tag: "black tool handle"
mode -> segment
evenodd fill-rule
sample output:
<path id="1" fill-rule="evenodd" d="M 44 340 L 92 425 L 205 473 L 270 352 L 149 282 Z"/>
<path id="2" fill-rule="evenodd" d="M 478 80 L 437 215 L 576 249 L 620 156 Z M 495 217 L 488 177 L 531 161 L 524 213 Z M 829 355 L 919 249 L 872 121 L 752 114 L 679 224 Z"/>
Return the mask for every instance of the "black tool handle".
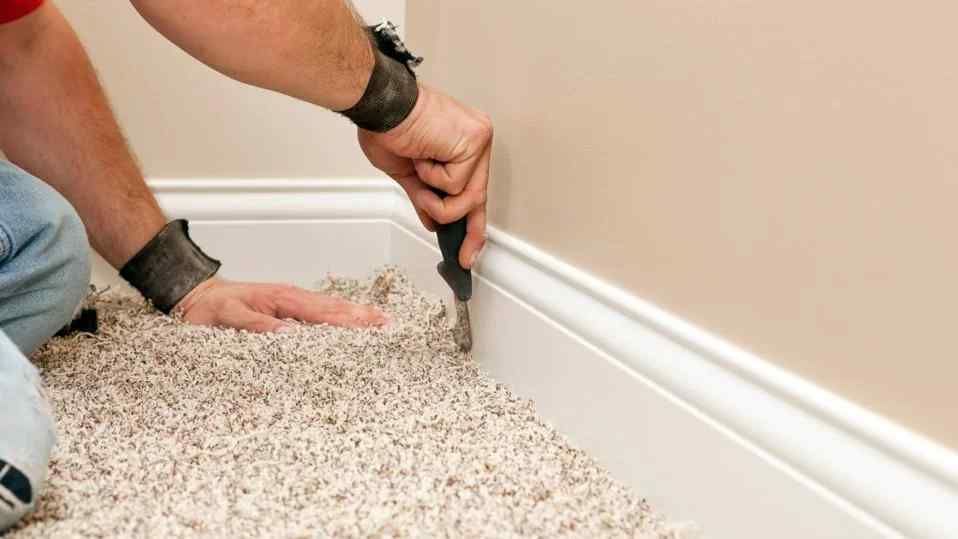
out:
<path id="1" fill-rule="evenodd" d="M 459 253 L 467 232 L 467 218 L 464 217 L 454 222 L 446 224 L 437 224 L 437 236 L 440 249 L 444 259 L 437 268 L 440 274 L 451 288 L 456 297 L 463 301 L 470 300 L 472 293 L 472 286 L 471 271 L 462 267 L 459 262 Z M 447 196 L 445 192 L 433 187 L 432 191 L 443 199 Z"/>

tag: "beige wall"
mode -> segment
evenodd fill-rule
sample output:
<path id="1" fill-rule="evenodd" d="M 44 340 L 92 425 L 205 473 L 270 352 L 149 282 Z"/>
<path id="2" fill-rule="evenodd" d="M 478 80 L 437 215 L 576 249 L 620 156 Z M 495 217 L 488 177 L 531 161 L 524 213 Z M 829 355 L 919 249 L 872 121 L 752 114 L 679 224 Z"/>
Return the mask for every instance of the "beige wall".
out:
<path id="1" fill-rule="evenodd" d="M 492 114 L 497 136 L 491 198 L 491 222 L 808 378 L 953 446 L 958 446 L 958 244 L 958 119 L 957 6 L 943 1 L 913 6 L 867 2 L 654 1 L 533 1 L 451 2 L 408 0 L 410 47 L 427 55 L 423 76 Z"/>
<path id="2" fill-rule="evenodd" d="M 355 144 L 355 128 L 336 115 L 290 98 L 237 83 L 198 63 L 159 35 L 141 19 L 127 0 L 59 0 L 57 4 L 73 24 L 90 53 L 123 126 L 149 177 L 361 177 L 378 176 Z M 405 0 L 357 0 L 353 2 L 370 22 L 386 17 L 402 22 Z"/>

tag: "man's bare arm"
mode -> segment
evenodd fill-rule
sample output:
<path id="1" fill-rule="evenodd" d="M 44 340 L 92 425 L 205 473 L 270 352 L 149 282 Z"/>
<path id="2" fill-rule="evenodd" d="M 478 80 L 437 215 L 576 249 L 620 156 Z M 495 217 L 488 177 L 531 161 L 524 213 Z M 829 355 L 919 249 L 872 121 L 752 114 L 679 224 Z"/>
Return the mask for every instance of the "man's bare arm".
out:
<path id="1" fill-rule="evenodd" d="M 198 2 L 194 0 L 132 0 L 132 4 L 152 26 L 189 54 L 231 78 L 256 86 L 277 91 L 332 110 L 348 109 L 360 99 L 368 81 L 374 61 L 371 45 L 349 2 L 344 0 L 210 0 Z"/>
<path id="2" fill-rule="evenodd" d="M 118 269 L 165 225 L 165 219 L 147 186 L 112 114 L 86 54 L 72 29 L 52 3 L 48 2 L 34 12 L 12 23 L 0 26 L 0 145 L 11 161 L 50 184 L 70 201 L 82 218 L 94 248 Z"/>
<path id="3" fill-rule="evenodd" d="M 73 31 L 51 1 L 32 13 L 12 23 L 0 25 L 0 146 L 15 163 L 56 188 L 71 202 L 84 222 L 94 248 L 115 267 L 120 268 L 165 225 L 165 218 L 158 206 L 122 136 L 86 54 Z M 285 327 L 287 317 L 309 322 L 351 326 L 383 323 L 387 318 L 377 309 L 286 285 L 233 282 L 214 277 L 201 283 L 181 301 L 177 308 L 189 322 L 261 331 L 277 331 Z"/>

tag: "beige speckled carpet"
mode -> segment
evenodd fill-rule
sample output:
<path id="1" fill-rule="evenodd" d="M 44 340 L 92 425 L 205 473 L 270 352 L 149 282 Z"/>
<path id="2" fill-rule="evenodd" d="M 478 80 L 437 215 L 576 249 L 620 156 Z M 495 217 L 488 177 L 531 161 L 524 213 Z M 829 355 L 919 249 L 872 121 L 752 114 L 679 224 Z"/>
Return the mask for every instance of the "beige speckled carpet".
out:
<path id="1" fill-rule="evenodd" d="M 10 537 L 318 537 L 391 536 L 521 537 L 680 537 L 684 533 L 652 511 L 638 495 L 613 480 L 598 464 L 538 418 L 533 405 L 482 373 L 472 359 L 458 352 L 443 321 L 442 302 L 420 295 L 394 270 L 386 270 L 376 284 L 340 279 L 328 281 L 324 290 L 384 306 L 395 321 L 386 329 L 345 330 L 326 326 L 299 326 L 288 334 L 259 334 L 191 326 L 154 313 L 132 298 L 100 298 L 101 331 L 56 339 L 36 353 L 58 421 L 60 441 L 53 458 L 48 485 L 35 512 Z"/>

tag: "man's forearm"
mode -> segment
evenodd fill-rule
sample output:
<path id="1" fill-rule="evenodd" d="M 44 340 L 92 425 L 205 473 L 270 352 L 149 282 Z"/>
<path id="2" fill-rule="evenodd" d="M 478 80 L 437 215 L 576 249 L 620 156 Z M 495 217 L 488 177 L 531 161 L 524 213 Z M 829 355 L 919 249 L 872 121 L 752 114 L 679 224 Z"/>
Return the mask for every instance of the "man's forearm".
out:
<path id="1" fill-rule="evenodd" d="M 365 90 L 374 62 L 371 46 L 361 24 L 347 0 L 204 0 L 132 0 L 133 4 L 146 20 L 170 40 L 201 61 L 232 78 L 257 86 L 270 89 L 334 110 L 344 110 L 357 103 Z"/>
<path id="2" fill-rule="evenodd" d="M 0 146 L 12 161 L 53 186 L 71 202 L 85 223 L 93 247 L 118 269 L 165 225 L 165 219 L 144 181 L 115 120 L 87 56 L 73 31 L 52 3 L 48 3 L 21 20 L 0 27 L 0 42 L 4 43 L 0 64 Z"/>

